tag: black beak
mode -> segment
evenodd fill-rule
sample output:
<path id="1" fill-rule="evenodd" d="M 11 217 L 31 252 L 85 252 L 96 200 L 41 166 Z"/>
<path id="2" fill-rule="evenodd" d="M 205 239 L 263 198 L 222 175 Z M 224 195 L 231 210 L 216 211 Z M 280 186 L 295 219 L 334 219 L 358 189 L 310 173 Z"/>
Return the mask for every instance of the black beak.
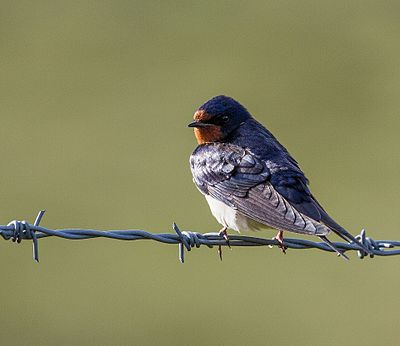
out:
<path id="1" fill-rule="evenodd" d="M 196 128 L 201 127 L 205 127 L 212 126 L 212 124 L 205 123 L 197 121 L 194 121 L 190 123 L 189 122 L 188 127 L 194 127 Z"/>

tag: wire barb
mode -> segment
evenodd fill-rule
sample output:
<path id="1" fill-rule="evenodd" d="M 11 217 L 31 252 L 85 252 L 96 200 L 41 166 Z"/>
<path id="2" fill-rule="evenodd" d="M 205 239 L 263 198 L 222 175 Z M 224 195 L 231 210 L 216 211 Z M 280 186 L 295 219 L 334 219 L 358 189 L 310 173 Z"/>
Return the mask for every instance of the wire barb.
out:
<path id="1" fill-rule="evenodd" d="M 0 226 L 0 233 L 3 237 L 6 240 L 10 239 L 14 242 L 19 243 L 24 239 L 31 239 L 33 246 L 33 257 L 36 262 L 39 262 L 38 243 L 35 227 L 38 227 L 41 220 L 46 210 L 41 210 L 38 214 L 32 227 L 28 222 L 24 221 L 20 221 L 14 220 L 8 223 L 6 227 L 10 229 L 3 229 L 4 226 Z"/>
<path id="2" fill-rule="evenodd" d="M 106 231 L 82 229 L 65 229 L 53 230 L 42 227 L 39 225 L 46 210 L 41 210 L 38 214 L 33 224 L 23 221 L 14 220 L 6 225 L 0 225 L 0 234 L 4 239 L 19 243 L 23 240 L 32 240 L 33 248 L 33 257 L 35 261 L 39 262 L 38 239 L 53 236 L 74 240 L 90 239 L 99 237 L 122 240 L 151 240 L 167 244 L 178 244 L 179 252 L 179 259 L 182 264 L 185 260 L 185 250 L 190 251 L 195 247 L 199 248 L 202 244 L 212 249 L 213 246 L 227 246 L 227 243 L 223 236 L 218 233 L 202 233 L 187 231 L 181 231 L 177 225 L 173 222 L 173 229 L 176 233 L 164 233 L 158 234 L 147 232 L 143 230 L 112 230 Z M 355 238 L 371 252 L 369 254 L 365 251 L 361 249 L 359 244 L 354 242 L 350 243 L 332 242 L 335 248 L 340 249 L 343 253 L 346 251 L 357 251 L 359 259 L 362 259 L 368 255 L 372 258 L 375 256 L 387 256 L 400 255 L 400 249 L 393 249 L 400 246 L 400 241 L 390 240 L 375 240 L 367 236 L 364 229 Z M 277 240 L 260 238 L 241 235 L 229 235 L 229 246 L 278 246 L 281 244 Z M 323 242 L 315 242 L 305 239 L 285 238 L 285 247 L 293 249 L 317 249 L 330 252 L 335 252 L 329 245 Z"/>

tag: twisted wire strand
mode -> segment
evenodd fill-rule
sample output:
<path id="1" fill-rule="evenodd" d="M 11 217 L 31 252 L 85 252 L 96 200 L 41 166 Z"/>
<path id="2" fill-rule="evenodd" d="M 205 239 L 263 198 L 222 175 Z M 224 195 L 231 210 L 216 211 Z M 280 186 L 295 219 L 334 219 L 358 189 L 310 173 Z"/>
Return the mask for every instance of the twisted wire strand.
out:
<path id="1" fill-rule="evenodd" d="M 33 248 L 33 257 L 35 261 L 39 262 L 38 239 L 53 236 L 60 237 L 65 239 L 76 240 L 89 239 L 102 237 L 120 240 L 152 240 L 163 243 L 179 245 L 179 260 L 184 264 L 185 256 L 185 250 L 190 251 L 195 247 L 199 248 L 202 244 L 212 249 L 213 246 L 228 246 L 226 240 L 218 233 L 202 233 L 187 231 L 181 231 L 178 226 L 174 223 L 173 228 L 175 232 L 171 234 L 167 233 L 156 234 L 140 230 L 113 230 L 105 231 L 86 229 L 66 229 L 52 230 L 39 226 L 39 225 L 46 210 L 41 210 L 38 214 L 34 223 L 30 224 L 25 221 L 20 221 L 14 220 L 6 225 L 0 225 L 0 235 L 6 240 L 10 239 L 14 242 L 19 243 L 23 240 L 32 240 Z M 338 248 L 344 251 L 357 251 L 359 259 L 362 259 L 368 255 L 372 258 L 375 256 L 387 256 L 400 255 L 400 250 L 392 249 L 400 246 L 400 241 L 390 240 L 375 240 L 366 236 L 365 230 L 355 237 L 371 252 L 368 254 L 355 243 L 334 242 L 333 244 Z M 260 238 L 241 235 L 229 235 L 229 246 L 278 246 L 281 244 L 277 240 Z M 324 243 L 311 241 L 306 239 L 284 238 L 284 244 L 287 248 L 296 249 L 317 249 L 330 252 L 334 251 Z"/>

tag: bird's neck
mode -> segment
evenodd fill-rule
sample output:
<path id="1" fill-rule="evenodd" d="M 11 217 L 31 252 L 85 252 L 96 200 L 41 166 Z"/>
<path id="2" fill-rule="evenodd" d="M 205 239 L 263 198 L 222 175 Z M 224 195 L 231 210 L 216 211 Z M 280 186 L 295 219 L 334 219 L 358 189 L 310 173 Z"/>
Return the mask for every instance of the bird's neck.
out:
<path id="1" fill-rule="evenodd" d="M 194 131 L 195 136 L 198 143 L 198 144 L 202 144 L 207 143 L 220 141 L 222 137 L 222 132 L 220 127 L 218 126 L 209 126 L 211 127 L 199 128 L 195 128 Z"/>

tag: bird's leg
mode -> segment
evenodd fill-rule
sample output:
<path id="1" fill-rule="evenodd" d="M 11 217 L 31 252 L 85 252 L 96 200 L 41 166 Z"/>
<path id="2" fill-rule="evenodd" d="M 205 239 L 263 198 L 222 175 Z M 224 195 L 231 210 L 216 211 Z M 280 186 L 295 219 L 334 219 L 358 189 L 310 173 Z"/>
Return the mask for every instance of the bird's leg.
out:
<path id="1" fill-rule="evenodd" d="M 286 254 L 286 250 L 287 248 L 283 243 L 284 238 L 283 237 L 283 231 L 280 230 L 274 238 L 271 239 L 276 240 L 279 242 L 279 247 L 284 254 Z"/>
<path id="2" fill-rule="evenodd" d="M 224 237 L 223 238 L 227 241 L 226 242 L 229 248 L 231 248 L 230 246 L 229 237 L 227 233 L 227 227 L 224 226 L 219 232 L 219 235 Z M 220 244 L 218 247 L 218 252 L 221 262 L 222 260 L 222 247 Z"/>

